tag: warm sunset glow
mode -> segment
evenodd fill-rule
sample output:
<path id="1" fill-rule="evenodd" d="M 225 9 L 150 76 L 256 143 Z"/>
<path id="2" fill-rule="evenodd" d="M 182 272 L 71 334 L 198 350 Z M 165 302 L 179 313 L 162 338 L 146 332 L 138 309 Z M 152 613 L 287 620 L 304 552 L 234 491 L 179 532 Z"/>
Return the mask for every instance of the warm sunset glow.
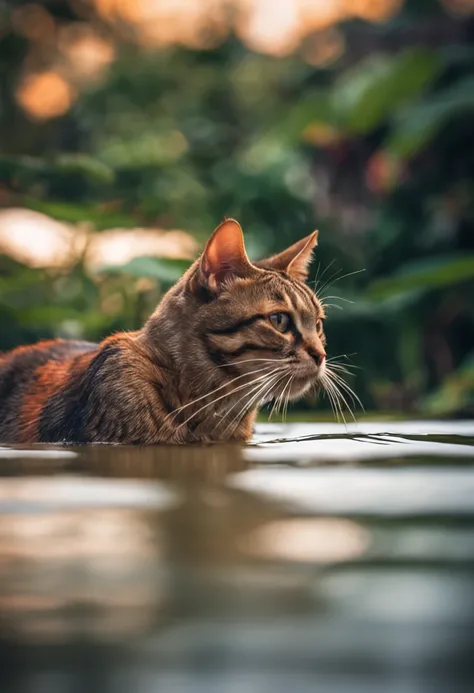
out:
<path id="1" fill-rule="evenodd" d="M 302 46 L 301 55 L 306 62 L 317 67 L 323 67 L 337 60 L 345 50 L 344 38 L 337 27 L 339 22 L 357 18 L 374 22 L 385 22 L 400 9 L 405 0 L 264 0 L 92 0 L 100 18 L 120 35 L 150 49 L 180 45 L 196 49 L 209 49 L 218 45 L 233 31 L 252 50 L 277 57 L 292 54 Z M 86 22 L 70 22 L 57 26 L 52 16 L 40 4 L 30 3 L 13 11 L 13 26 L 18 33 L 30 39 L 33 53 L 39 46 L 48 48 L 50 70 L 26 75 L 17 90 L 17 101 L 30 118 L 40 120 L 58 117 L 68 111 L 85 82 L 98 78 L 115 58 L 115 45 Z M 442 0 L 452 12 L 463 13 L 474 10 L 474 0 Z"/>
<path id="2" fill-rule="evenodd" d="M 371 21 L 384 21 L 391 17 L 402 4 L 402 0 L 293 0 L 194 0 L 94 0 L 101 16 L 108 22 L 128 22 L 135 30 L 139 43 L 163 46 L 177 44 L 200 47 L 222 39 L 228 32 L 234 30 L 244 43 L 254 50 L 277 56 L 285 55 L 294 51 L 305 37 L 356 16 Z M 328 41 L 325 50 L 310 59 L 315 65 L 324 64 L 340 54 L 341 43 L 332 39 L 330 51 Z"/>
<path id="3" fill-rule="evenodd" d="M 41 120 L 56 117 L 61 115 L 68 111 L 75 97 L 74 91 L 70 83 L 57 72 L 50 71 L 28 75 L 19 86 L 16 92 L 16 97 L 18 102 L 27 115 L 33 119 Z"/>

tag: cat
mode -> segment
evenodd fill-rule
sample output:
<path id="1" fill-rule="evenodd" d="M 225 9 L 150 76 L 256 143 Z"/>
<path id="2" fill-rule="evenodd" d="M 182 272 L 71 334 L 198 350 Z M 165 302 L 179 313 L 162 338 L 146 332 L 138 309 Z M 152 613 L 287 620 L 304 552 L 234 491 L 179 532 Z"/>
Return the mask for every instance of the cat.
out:
<path id="1" fill-rule="evenodd" d="M 252 263 L 247 255 L 239 222 L 227 218 L 215 229 L 200 257 L 166 294 L 141 330 L 116 334 L 98 344 L 58 339 L 16 349 L 0 355 L 0 441 L 11 443 L 60 443 L 183 444 L 250 440 L 258 407 L 271 400 L 286 402 L 300 397 L 307 391 L 324 383 L 326 368 L 326 341 L 323 327 L 324 307 L 306 283 L 312 253 L 317 243 L 317 231 L 267 260 Z"/>

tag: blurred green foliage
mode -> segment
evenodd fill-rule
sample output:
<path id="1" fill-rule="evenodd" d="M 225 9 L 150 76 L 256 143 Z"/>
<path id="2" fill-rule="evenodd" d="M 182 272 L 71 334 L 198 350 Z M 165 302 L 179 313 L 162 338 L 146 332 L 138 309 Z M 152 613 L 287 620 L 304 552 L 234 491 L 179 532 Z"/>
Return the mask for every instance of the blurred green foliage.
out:
<path id="1" fill-rule="evenodd" d="M 83 89 L 73 108 L 63 117 L 40 123 L 28 120 L 14 100 L 15 86 L 22 73 L 29 42 L 8 28 L 0 35 L 1 92 L 5 105 L 0 118 L 0 197 L 4 206 L 24 206 L 77 225 L 87 223 L 90 234 L 114 227 L 156 226 L 189 230 L 202 243 L 224 215 L 238 217 L 246 231 L 250 256 L 272 253 L 319 227 L 320 241 L 313 280 L 329 305 L 327 327 L 330 355 L 345 354 L 358 368 L 351 384 L 369 409 L 400 410 L 440 415 L 474 412 L 474 305 L 474 75 L 473 22 L 469 17 L 452 19 L 438 6 L 412 0 L 386 25 L 349 22 L 342 27 L 348 46 L 343 57 L 328 67 L 315 69 L 297 56 L 278 58 L 252 53 L 234 38 L 207 52 L 180 48 L 151 53 L 121 39 L 116 59 L 105 78 Z M 56 335 L 99 339 L 114 330 L 139 328 L 162 294 L 180 275 L 187 263 L 154 258 L 136 258 L 123 267 L 111 267 L 91 277 L 80 261 L 71 271 L 30 269 L 4 256 L 0 258 L 0 349 Z M 76 20 L 71 2 L 68 21 Z"/>

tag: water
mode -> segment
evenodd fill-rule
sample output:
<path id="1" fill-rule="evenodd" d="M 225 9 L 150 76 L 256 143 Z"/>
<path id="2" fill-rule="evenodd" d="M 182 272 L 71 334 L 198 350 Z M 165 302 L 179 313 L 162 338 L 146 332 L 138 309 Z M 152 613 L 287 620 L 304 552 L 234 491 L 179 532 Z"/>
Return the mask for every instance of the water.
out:
<path id="1" fill-rule="evenodd" d="M 421 693 L 472 692 L 474 685 L 474 424 L 470 422 L 410 422 L 343 427 L 329 424 L 260 425 L 252 447 L 60 448 L 0 449 L 0 655 L 3 693 L 151 693 L 157 691 L 190 691 L 194 693 L 314 693 Z"/>

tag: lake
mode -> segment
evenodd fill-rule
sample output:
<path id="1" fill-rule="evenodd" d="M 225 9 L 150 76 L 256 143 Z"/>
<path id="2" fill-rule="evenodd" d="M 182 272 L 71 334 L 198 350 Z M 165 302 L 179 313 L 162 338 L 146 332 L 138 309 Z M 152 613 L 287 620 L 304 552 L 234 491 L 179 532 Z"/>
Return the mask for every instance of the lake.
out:
<path id="1" fill-rule="evenodd" d="M 259 424 L 251 446 L 169 447 L 130 448 L 120 446 L 0 448 L 0 660 L 2 668 L 2 693 L 143 693 L 179 691 L 198 693 L 473 693 L 474 680 L 474 425 L 470 420 L 349 424 Z"/>

